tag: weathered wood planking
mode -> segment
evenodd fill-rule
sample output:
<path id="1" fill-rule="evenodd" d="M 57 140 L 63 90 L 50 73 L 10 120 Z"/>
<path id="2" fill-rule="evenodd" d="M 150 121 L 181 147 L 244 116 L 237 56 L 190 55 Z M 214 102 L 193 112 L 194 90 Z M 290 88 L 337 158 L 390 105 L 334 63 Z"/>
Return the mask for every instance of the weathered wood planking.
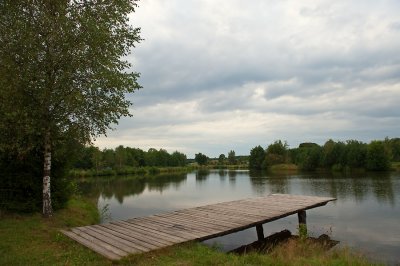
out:
<path id="1" fill-rule="evenodd" d="M 111 223 L 79 227 L 61 231 L 66 235 L 96 252 L 112 260 L 117 260 L 130 254 L 141 253 L 193 240 L 204 240 L 232 233 L 256 226 L 258 238 L 263 238 L 262 224 L 298 213 L 300 222 L 305 224 L 305 210 L 325 205 L 336 198 L 324 197 L 304 196 L 281 194 L 272 194 L 264 197 L 246 199 L 214 204 L 143 217 L 134 218 L 124 221 L 116 221 Z"/>

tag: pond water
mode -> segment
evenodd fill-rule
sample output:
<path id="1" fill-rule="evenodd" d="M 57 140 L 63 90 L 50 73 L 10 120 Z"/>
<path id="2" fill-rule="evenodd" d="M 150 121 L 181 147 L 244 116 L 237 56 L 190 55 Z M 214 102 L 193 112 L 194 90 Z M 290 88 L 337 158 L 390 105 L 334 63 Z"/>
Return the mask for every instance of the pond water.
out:
<path id="1" fill-rule="evenodd" d="M 362 252 L 372 259 L 386 262 L 390 264 L 400 264 L 400 173 L 365 173 L 349 177 L 342 174 L 319 173 L 307 174 L 254 174 L 247 171 L 223 171 L 195 172 L 184 174 L 175 174 L 146 177 L 122 177 L 113 179 L 101 178 L 84 181 L 80 183 L 81 191 L 85 194 L 98 199 L 98 207 L 102 214 L 102 223 L 114 220 L 126 219 L 209 204 L 277 193 L 336 197 L 337 201 L 331 202 L 324 206 L 307 211 L 307 224 L 311 236 L 318 236 L 324 233 L 339 241 L 342 245 L 354 248 Z M 230 250 L 242 245 L 250 243 L 257 239 L 255 227 L 240 232 L 205 241 L 206 244 L 217 244 L 224 250 Z M 296 214 L 264 225 L 265 236 L 286 229 L 296 234 L 298 223 Z"/>

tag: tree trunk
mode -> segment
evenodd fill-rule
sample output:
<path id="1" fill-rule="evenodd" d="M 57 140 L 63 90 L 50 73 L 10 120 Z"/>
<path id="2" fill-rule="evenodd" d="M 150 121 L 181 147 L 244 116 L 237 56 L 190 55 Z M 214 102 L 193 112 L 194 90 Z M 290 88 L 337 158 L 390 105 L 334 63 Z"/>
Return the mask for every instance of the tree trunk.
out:
<path id="1" fill-rule="evenodd" d="M 44 145 L 44 165 L 43 186 L 43 216 L 46 217 L 51 217 L 53 212 L 52 209 L 51 199 L 50 186 L 51 161 L 51 149 L 50 136 L 50 132 L 47 132 L 45 136 Z"/>

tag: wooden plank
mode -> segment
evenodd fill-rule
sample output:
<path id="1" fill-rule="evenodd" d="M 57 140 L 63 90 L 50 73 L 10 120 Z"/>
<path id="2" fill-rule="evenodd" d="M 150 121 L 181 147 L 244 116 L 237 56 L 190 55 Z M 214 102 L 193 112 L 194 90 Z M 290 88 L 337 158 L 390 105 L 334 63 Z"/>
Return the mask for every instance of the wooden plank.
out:
<path id="1" fill-rule="evenodd" d="M 205 228 L 209 230 L 224 230 L 231 227 L 223 224 L 219 224 L 210 222 L 205 219 L 200 218 L 192 216 L 187 216 L 176 214 L 175 215 L 169 216 L 164 217 L 166 216 L 161 217 L 162 219 L 166 219 L 169 221 L 173 221 L 178 223 L 193 224 L 197 226 L 201 226 L 201 228 Z"/>
<path id="2" fill-rule="evenodd" d="M 85 232 L 81 231 L 79 227 L 77 228 L 75 228 L 71 229 L 71 231 L 80 236 L 86 239 L 91 242 L 103 247 L 104 248 L 122 257 L 128 255 L 128 253 L 106 242 L 102 241 L 102 240 L 92 236 Z"/>
<path id="3" fill-rule="evenodd" d="M 196 225 L 196 224 L 189 221 L 183 221 L 185 220 L 180 221 L 170 218 L 157 217 L 152 217 L 151 220 L 169 227 L 178 228 L 182 230 L 187 231 L 200 237 L 204 236 L 204 234 L 208 234 L 211 231 L 217 230 L 201 225 Z"/>
<path id="4" fill-rule="evenodd" d="M 234 212 L 239 213 L 255 215 L 262 215 L 266 213 L 272 213 L 276 212 L 281 213 L 293 210 L 296 210 L 304 207 L 303 205 L 291 206 L 270 206 L 254 207 L 256 206 L 237 204 L 239 205 L 233 206 L 220 206 L 216 207 L 212 206 L 212 208 L 216 208 L 234 211 Z"/>
<path id="5" fill-rule="evenodd" d="M 232 219 L 226 218 L 224 216 L 215 214 L 198 209 L 196 211 L 186 212 L 181 212 L 181 216 L 183 217 L 187 217 L 188 219 L 199 220 L 203 220 L 207 222 L 207 223 L 211 223 L 216 224 L 216 223 L 221 224 L 225 226 L 234 227 L 242 225 L 243 224 L 232 221 Z"/>
<path id="6" fill-rule="evenodd" d="M 131 227 L 135 228 L 139 231 L 153 235 L 157 235 L 159 237 L 168 241 L 170 241 L 173 243 L 178 243 L 182 242 L 187 241 L 187 239 L 173 235 L 169 234 L 159 231 L 140 225 L 136 224 L 132 224 L 127 221 L 126 222 L 130 224 Z"/>
<path id="7" fill-rule="evenodd" d="M 62 230 L 61 232 L 78 242 L 92 250 L 97 252 L 98 253 L 111 260 L 118 260 L 123 257 L 122 256 L 111 251 L 105 248 L 97 243 L 91 241 L 71 231 Z"/>
<path id="8" fill-rule="evenodd" d="M 152 250 L 158 246 L 153 245 L 149 245 L 145 242 L 144 242 L 137 238 L 133 237 L 132 238 L 132 233 L 124 230 L 121 230 L 118 228 L 113 227 L 109 225 L 98 225 L 93 228 L 107 232 L 115 236 L 116 237 L 123 239 L 129 242 L 132 247 L 136 249 L 143 251 L 141 252 L 146 252 Z"/>
<path id="9" fill-rule="evenodd" d="M 222 213 L 230 216 L 234 218 L 236 217 L 239 218 L 249 221 L 253 221 L 259 219 L 261 219 L 265 217 L 265 213 L 263 214 L 257 212 L 249 211 L 242 209 L 229 208 L 225 207 L 206 206 L 202 209 L 212 212 L 218 213 Z"/>
<path id="10" fill-rule="evenodd" d="M 116 225 L 117 224 L 108 224 L 106 225 L 101 225 L 104 227 L 108 228 L 117 232 L 122 233 L 130 237 L 132 242 L 149 250 L 157 249 L 158 248 L 164 247 L 165 245 L 161 244 L 158 242 L 149 240 L 148 238 L 144 236 L 140 236 L 140 234 L 138 234 L 128 229 L 120 224 Z"/>
<path id="11" fill-rule="evenodd" d="M 193 240 L 197 238 L 203 236 L 198 234 L 198 232 L 194 231 L 189 228 L 185 228 L 177 226 L 174 226 L 174 224 L 167 224 L 157 220 L 155 220 L 152 218 L 142 217 L 141 219 L 140 217 L 141 224 L 142 224 L 146 226 L 150 226 L 161 231 L 162 231 L 174 234 L 185 237 L 189 240 Z"/>
<path id="12" fill-rule="evenodd" d="M 102 240 L 102 241 L 111 245 L 127 253 L 135 254 L 133 253 L 138 253 L 142 250 L 140 250 L 136 248 L 132 248 L 129 243 L 129 242 L 123 239 L 114 237 L 113 235 L 108 233 L 109 232 L 100 231 L 100 232 L 95 228 L 91 226 L 87 226 L 89 227 L 81 227 L 77 230 L 81 231 L 98 239 Z"/>
<path id="13" fill-rule="evenodd" d="M 138 236 L 143 236 L 145 241 L 147 240 L 152 243 L 159 243 L 160 246 L 166 246 L 174 244 L 179 242 L 181 241 L 172 241 L 169 239 L 164 239 L 161 235 L 161 238 L 159 234 L 151 234 L 147 232 L 143 232 L 143 230 L 139 230 L 135 227 L 130 224 L 130 223 L 122 221 L 119 221 L 120 225 L 127 229 L 130 232 Z"/>
<path id="14" fill-rule="evenodd" d="M 193 235 L 184 231 L 180 231 L 180 230 L 176 228 L 172 228 L 161 225 L 152 221 L 147 221 L 141 220 L 140 223 L 136 221 L 127 220 L 126 222 L 133 224 L 134 226 L 146 228 L 146 229 L 156 231 L 173 237 L 177 237 L 181 238 L 186 240 L 185 241 L 193 240 L 196 236 Z"/>
<path id="15" fill-rule="evenodd" d="M 196 213 L 200 213 L 207 214 L 211 215 L 215 217 L 216 215 L 226 219 L 233 222 L 237 223 L 238 221 L 234 219 L 240 218 L 238 219 L 242 220 L 244 218 L 248 220 L 253 220 L 253 218 L 247 217 L 247 219 L 244 213 L 240 213 L 236 210 L 237 211 L 232 211 L 228 209 L 218 208 L 214 208 L 210 206 L 205 206 L 203 207 L 199 207 L 196 209 Z"/>
<path id="16" fill-rule="evenodd" d="M 81 244 L 98 253 L 111 260 L 117 260 L 121 259 L 122 256 L 121 256 L 110 251 L 90 241 L 71 231 L 61 230 L 62 233 Z"/>
<path id="17" fill-rule="evenodd" d="M 260 241 L 264 240 L 264 233 L 262 224 L 258 224 L 260 225 L 256 225 L 256 229 L 257 235 L 258 240 Z"/>

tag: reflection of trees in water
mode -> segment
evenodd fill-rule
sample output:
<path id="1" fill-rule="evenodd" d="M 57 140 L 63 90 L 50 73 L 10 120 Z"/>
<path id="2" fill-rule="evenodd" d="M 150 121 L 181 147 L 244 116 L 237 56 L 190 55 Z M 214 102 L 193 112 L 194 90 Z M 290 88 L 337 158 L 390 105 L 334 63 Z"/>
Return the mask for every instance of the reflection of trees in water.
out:
<path id="1" fill-rule="evenodd" d="M 261 171 L 250 171 L 249 173 L 251 185 L 254 192 L 258 195 L 263 195 L 271 193 L 281 193 L 290 194 L 290 184 L 289 180 L 290 180 L 289 176 L 285 174 L 271 174 L 267 172 Z"/>
<path id="2" fill-rule="evenodd" d="M 395 204 L 395 193 L 393 189 L 393 181 L 390 175 L 386 174 L 387 175 L 376 176 L 371 178 L 372 183 L 373 191 L 379 203 L 390 203 L 390 205 L 394 206 Z"/>
<path id="3" fill-rule="evenodd" d="M 196 183 L 202 184 L 200 183 L 205 183 L 208 178 L 210 174 L 210 171 L 207 169 L 201 169 L 197 171 L 196 170 L 195 177 L 196 179 Z"/>
<path id="4" fill-rule="evenodd" d="M 228 173 L 229 179 L 229 183 L 231 186 L 235 186 L 236 184 L 236 182 L 237 172 L 233 170 L 229 170 Z"/>
<path id="5" fill-rule="evenodd" d="M 180 186 L 183 181 L 187 179 L 187 174 L 170 174 L 166 175 L 163 175 L 151 177 L 145 179 L 146 183 L 147 186 L 150 191 L 155 190 L 161 192 L 162 192 L 166 189 L 172 186 L 176 189 L 179 189 Z"/>
<path id="6" fill-rule="evenodd" d="M 94 198 L 98 199 L 100 195 L 108 199 L 112 198 L 113 196 L 117 199 L 119 203 L 123 203 L 124 196 L 131 195 L 140 194 L 144 191 L 145 187 L 145 183 L 144 178 L 140 177 L 124 178 L 126 177 L 121 177 L 117 178 L 113 178 L 109 179 L 101 178 L 96 178 L 90 179 L 84 182 L 80 182 L 79 185 L 80 188 L 84 194 Z"/>
<path id="7" fill-rule="evenodd" d="M 237 172 L 233 170 L 229 170 L 228 173 L 229 178 L 231 179 L 231 178 L 235 179 L 237 175 Z"/>
<path id="8" fill-rule="evenodd" d="M 358 202 L 363 201 L 370 197 L 375 197 L 377 201 L 382 204 L 388 204 L 395 205 L 396 197 L 394 183 L 395 178 L 398 178 L 398 174 L 382 173 L 348 173 L 347 175 L 343 173 L 333 173 L 329 172 L 292 175 L 252 171 L 249 173 L 252 189 L 258 195 L 264 195 L 268 193 L 286 193 L 290 194 L 292 187 L 295 188 L 297 180 L 300 179 L 299 185 L 303 194 L 325 196 L 329 196 L 341 199 L 350 199 Z"/>
<path id="9" fill-rule="evenodd" d="M 250 181 L 252 186 L 253 191 L 258 195 L 263 195 L 271 193 L 277 193 L 290 194 L 290 187 L 289 176 L 283 175 L 278 175 L 280 176 L 272 175 L 274 176 L 260 177 L 250 177 Z"/>
<path id="10" fill-rule="evenodd" d="M 247 178 L 250 174 L 250 183 L 253 191 L 259 196 L 271 193 L 290 193 L 299 187 L 301 193 L 308 195 L 329 196 L 341 199 L 346 199 L 358 201 L 364 201 L 373 196 L 381 204 L 389 204 L 395 206 L 400 188 L 399 173 L 354 173 L 350 175 L 346 175 L 342 173 L 319 173 L 292 175 L 263 173 L 257 172 L 250 172 L 218 171 L 221 181 L 229 176 L 229 183 L 235 187 L 237 178 Z M 137 195 L 141 194 L 146 188 L 162 192 L 170 187 L 178 189 L 187 178 L 187 174 L 170 174 L 148 177 L 123 177 L 108 179 L 104 178 L 90 179 L 79 183 L 79 189 L 84 195 L 97 200 L 101 194 L 108 199 L 115 197 L 121 204 L 126 196 Z M 206 171 L 196 172 L 196 182 L 204 183 L 206 186 L 210 172 Z"/>
<path id="11" fill-rule="evenodd" d="M 122 177 L 109 179 L 99 178 L 87 180 L 79 183 L 80 190 L 87 196 L 98 199 L 101 194 L 108 199 L 112 198 L 113 196 L 117 199 L 119 203 L 123 204 L 124 197 L 129 196 L 142 194 L 146 187 L 147 186 L 150 191 L 155 190 L 161 192 L 173 185 L 177 190 L 181 183 L 187 178 L 187 174 L 169 174 L 167 175 L 160 175 L 148 177 Z"/>
<path id="12" fill-rule="evenodd" d="M 299 175 L 301 176 L 298 176 L 306 182 L 301 182 L 303 191 L 306 193 L 310 193 L 314 195 L 325 195 L 342 199 L 351 199 L 359 202 L 364 201 L 369 197 L 374 196 L 379 203 L 389 203 L 393 206 L 395 203 L 395 193 L 393 189 L 393 176 L 389 173 L 350 173 L 346 174 L 342 173 L 324 173 L 320 174 Z"/>
<path id="13" fill-rule="evenodd" d="M 270 189 L 271 193 L 275 193 L 290 194 L 289 177 L 288 175 L 284 175 L 276 177 L 271 177 L 267 178 L 267 182 L 270 187 Z"/>
<path id="14" fill-rule="evenodd" d="M 220 169 L 218 172 L 219 176 L 221 181 L 225 181 L 225 179 L 227 175 L 227 171 L 223 170 L 225 169 Z"/>
<path id="15" fill-rule="evenodd" d="M 266 180 L 268 178 L 262 177 L 250 177 L 250 181 L 252 188 L 252 190 L 257 194 L 255 195 L 261 196 L 265 194 L 267 189 Z"/>

